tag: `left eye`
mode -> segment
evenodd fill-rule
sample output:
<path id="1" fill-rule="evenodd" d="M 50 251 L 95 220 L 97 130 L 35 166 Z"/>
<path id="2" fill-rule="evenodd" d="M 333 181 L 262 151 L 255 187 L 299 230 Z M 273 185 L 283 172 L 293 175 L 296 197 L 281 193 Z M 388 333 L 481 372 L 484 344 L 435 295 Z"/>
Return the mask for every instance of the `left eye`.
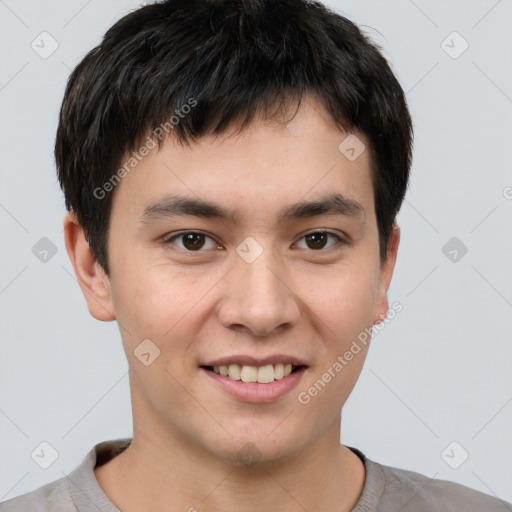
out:
<path id="1" fill-rule="evenodd" d="M 344 241 L 337 235 L 333 233 L 325 231 L 319 231 L 315 232 L 312 232 L 305 235 L 300 239 L 306 239 L 308 243 L 312 243 L 314 247 L 306 247 L 314 250 L 322 249 L 326 249 L 325 244 L 329 236 L 333 238 L 338 242 L 344 243 Z M 333 244 L 327 248 L 331 247 L 336 244 Z"/>
<path id="2" fill-rule="evenodd" d="M 202 252 L 201 249 L 206 248 L 206 249 L 218 247 L 218 245 L 208 236 L 200 232 L 187 231 L 179 233 L 167 238 L 164 243 L 174 243 L 174 239 L 182 240 L 182 244 L 181 248 L 190 252 Z M 335 238 L 335 242 L 345 243 L 337 234 L 325 231 L 319 231 L 305 234 L 300 240 L 305 239 L 307 244 L 313 244 L 305 249 L 317 250 L 325 249 L 326 242 L 329 237 Z M 209 239 L 211 243 L 210 247 L 205 246 L 205 239 Z M 328 248 L 336 244 L 332 244 Z"/>

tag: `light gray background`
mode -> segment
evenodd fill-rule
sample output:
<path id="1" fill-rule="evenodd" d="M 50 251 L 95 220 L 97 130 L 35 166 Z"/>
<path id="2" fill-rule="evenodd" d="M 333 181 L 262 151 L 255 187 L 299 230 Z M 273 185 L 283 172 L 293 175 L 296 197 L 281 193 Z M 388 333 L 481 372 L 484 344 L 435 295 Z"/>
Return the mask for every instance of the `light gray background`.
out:
<path id="1" fill-rule="evenodd" d="M 386 1 L 331 1 L 327 3 L 361 25 L 383 49 L 408 96 L 416 133 L 412 184 L 399 217 L 403 237 L 389 299 L 402 302 L 404 309 L 375 339 L 360 380 L 344 410 L 342 443 L 357 447 L 375 461 L 458 482 L 512 502 L 512 346 L 511 342 L 512 274 L 512 171 L 511 141 L 512 99 L 512 4 L 511 0 L 447 1 L 406 0 Z M 89 314 L 65 251 L 62 232 L 63 197 L 57 183 L 52 153 L 59 107 L 69 72 L 97 42 L 112 23 L 138 5 L 133 1 L 66 0 L 56 1 L 0 0 L 0 62 L 1 160 L 0 216 L 2 239 L 0 289 L 1 324 L 0 389 L 0 502 L 68 474 L 97 442 L 132 435 L 127 366 L 116 324 L 96 322 Z M 44 471 L 31 458 L 31 453 L 44 440 L 60 453 L 54 464 Z M 46 30 L 60 45 L 53 54 L 44 60 L 30 46 Z M 441 43 L 456 30 L 470 45 L 456 60 L 447 54 Z M 31 251 L 40 238 L 47 237 L 57 246 L 58 253 L 44 264 Z M 469 248 L 466 254 L 453 263 L 441 250 L 454 235 Z M 454 440 L 461 445 L 449 454 L 456 460 L 465 449 L 470 457 L 457 469 L 450 468 L 440 454 Z M 453 54 L 462 48 L 463 41 L 452 35 L 444 45 Z"/>

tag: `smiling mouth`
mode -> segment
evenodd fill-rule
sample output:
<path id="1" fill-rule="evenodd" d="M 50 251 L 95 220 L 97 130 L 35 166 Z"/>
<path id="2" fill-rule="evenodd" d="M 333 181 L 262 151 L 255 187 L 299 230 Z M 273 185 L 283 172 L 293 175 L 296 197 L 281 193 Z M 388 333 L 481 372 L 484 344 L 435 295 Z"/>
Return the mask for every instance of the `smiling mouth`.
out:
<path id="1" fill-rule="evenodd" d="M 235 364 L 215 366 L 209 366 L 203 365 L 199 367 L 235 381 L 240 381 L 248 383 L 254 383 L 267 384 L 284 378 L 291 374 L 306 368 L 307 367 L 302 365 L 298 366 L 290 364 L 271 364 L 259 367 L 253 366 Z"/>

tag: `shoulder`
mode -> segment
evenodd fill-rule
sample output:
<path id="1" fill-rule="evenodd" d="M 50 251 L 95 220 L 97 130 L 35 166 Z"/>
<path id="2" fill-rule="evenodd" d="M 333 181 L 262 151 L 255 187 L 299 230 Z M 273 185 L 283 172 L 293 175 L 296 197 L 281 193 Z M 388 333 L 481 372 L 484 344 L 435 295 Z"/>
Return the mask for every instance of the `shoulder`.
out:
<path id="1" fill-rule="evenodd" d="M 0 512 L 71 512 L 77 510 L 70 497 L 67 479 L 64 477 L 60 479 L 42 486 L 37 489 L 6 501 L 0 503 Z"/>
<path id="2" fill-rule="evenodd" d="M 384 512 L 397 510 L 395 506 L 400 506 L 403 512 L 428 512 L 440 510 L 444 512 L 511 512 L 512 506 L 496 497 L 475 490 L 463 485 L 449 481 L 431 478 L 417 472 L 381 465 L 375 462 L 367 461 L 375 466 L 374 469 L 381 472 L 384 483 L 381 498 L 382 507 L 377 510 Z"/>
<path id="3" fill-rule="evenodd" d="M 126 449 L 132 438 L 125 438 L 116 440 L 104 441 L 95 445 L 87 454 L 79 466 L 74 469 L 69 475 L 42 486 L 33 491 L 0 503 L 0 512 L 76 512 L 80 510 L 91 510 L 91 506 L 96 510 L 118 512 L 118 510 L 105 494 L 97 482 L 94 471 L 95 466 L 103 464 Z"/>

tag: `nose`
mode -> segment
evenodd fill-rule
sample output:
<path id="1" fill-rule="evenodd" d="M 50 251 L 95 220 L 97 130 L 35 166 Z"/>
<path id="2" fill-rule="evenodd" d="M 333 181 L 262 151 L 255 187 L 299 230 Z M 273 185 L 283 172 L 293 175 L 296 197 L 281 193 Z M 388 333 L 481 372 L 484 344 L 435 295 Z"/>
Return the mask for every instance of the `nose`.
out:
<path id="1" fill-rule="evenodd" d="M 289 281 L 288 273 L 281 261 L 274 257 L 271 249 L 265 249 L 256 260 L 249 263 L 237 255 L 234 259 L 234 267 L 228 274 L 223 296 L 218 307 L 218 318 L 224 327 L 241 331 L 246 331 L 254 336 L 267 337 L 278 331 L 289 329 L 299 321 L 300 315 L 300 302 L 296 292 Z"/>

